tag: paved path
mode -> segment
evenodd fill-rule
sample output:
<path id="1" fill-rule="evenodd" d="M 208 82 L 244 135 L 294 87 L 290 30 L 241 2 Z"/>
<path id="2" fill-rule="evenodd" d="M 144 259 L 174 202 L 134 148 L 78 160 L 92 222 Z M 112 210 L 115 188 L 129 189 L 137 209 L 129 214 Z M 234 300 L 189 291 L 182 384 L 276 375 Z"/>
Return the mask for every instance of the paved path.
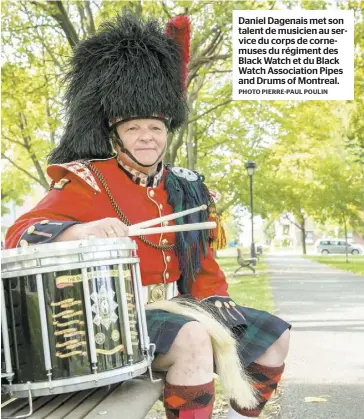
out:
<path id="1" fill-rule="evenodd" d="M 271 273 L 271 282 L 276 304 L 277 314 L 292 323 L 291 346 L 287 362 L 282 399 L 282 419 L 364 419 L 364 277 L 345 272 L 307 260 L 296 255 L 269 255 L 268 262 Z M 305 403 L 305 397 L 321 397 L 327 399 L 327 403 Z"/>

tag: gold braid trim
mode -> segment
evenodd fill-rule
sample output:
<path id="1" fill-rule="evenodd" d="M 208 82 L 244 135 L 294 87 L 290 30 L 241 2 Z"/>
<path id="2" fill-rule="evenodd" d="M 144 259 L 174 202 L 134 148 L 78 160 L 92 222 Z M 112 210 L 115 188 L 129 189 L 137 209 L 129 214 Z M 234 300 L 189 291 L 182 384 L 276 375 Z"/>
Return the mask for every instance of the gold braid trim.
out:
<path id="1" fill-rule="evenodd" d="M 212 207 L 209 207 L 209 215 L 208 220 L 211 221 L 216 222 L 217 226 L 216 229 L 214 229 L 210 230 L 210 236 L 209 234 L 210 242 L 210 247 L 214 250 L 220 250 L 226 247 L 226 238 L 225 231 L 222 224 L 221 219 L 216 213 L 216 209 L 213 205 Z"/>

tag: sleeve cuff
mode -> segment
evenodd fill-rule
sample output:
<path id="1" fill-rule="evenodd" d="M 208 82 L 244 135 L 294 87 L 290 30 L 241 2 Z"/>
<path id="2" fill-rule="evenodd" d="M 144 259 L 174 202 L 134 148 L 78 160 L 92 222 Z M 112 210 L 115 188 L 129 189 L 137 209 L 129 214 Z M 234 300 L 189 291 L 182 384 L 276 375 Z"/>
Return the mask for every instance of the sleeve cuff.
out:
<path id="1" fill-rule="evenodd" d="M 22 235 L 19 240 L 17 247 L 26 247 L 30 245 L 39 244 L 44 244 L 48 243 L 53 242 L 56 237 L 64 231 L 73 225 L 81 223 L 74 221 L 70 221 L 48 220 L 45 219 L 28 227 L 26 231 Z"/>

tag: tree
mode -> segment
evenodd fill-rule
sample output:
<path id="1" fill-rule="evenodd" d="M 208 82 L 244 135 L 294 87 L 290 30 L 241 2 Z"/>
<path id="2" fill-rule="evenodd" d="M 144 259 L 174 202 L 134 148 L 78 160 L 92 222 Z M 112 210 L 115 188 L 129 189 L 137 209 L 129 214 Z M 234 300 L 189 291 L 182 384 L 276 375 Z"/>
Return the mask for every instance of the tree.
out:
<path id="1" fill-rule="evenodd" d="M 20 203 L 23 195 L 36 184 L 47 190 L 46 156 L 58 141 L 63 124 L 62 101 L 63 85 L 61 76 L 73 48 L 83 39 L 95 33 L 102 21 L 112 18 L 126 6 L 141 16 L 156 16 L 164 22 L 170 17 L 179 14 L 189 14 L 193 26 L 188 82 L 189 122 L 169 142 L 166 158 L 167 162 L 197 170 L 206 176 L 209 187 L 218 190 L 223 196 L 217 207 L 220 215 L 236 205 L 247 206 L 249 202 L 248 178 L 244 168 L 244 160 L 255 160 L 259 166 L 254 178 L 256 212 L 265 217 L 281 211 L 296 212 L 298 218 L 303 208 L 308 215 L 310 209 L 308 191 L 313 193 L 316 167 L 313 163 L 315 156 L 309 149 L 319 150 L 319 144 L 325 144 L 328 126 L 331 133 L 340 132 L 340 137 L 332 135 L 340 142 L 347 142 L 349 149 L 348 154 L 357 156 L 362 134 L 362 105 L 359 98 L 353 103 L 311 102 L 231 101 L 231 30 L 233 9 L 269 9 L 277 6 L 274 0 L 229 2 L 217 1 L 208 3 L 200 1 L 156 1 L 152 2 L 130 1 L 64 1 L 42 2 L 21 0 L 3 3 L 3 53 L 5 60 L 2 76 L 3 88 L 3 156 L 6 170 L 3 176 L 3 191 L 4 201 L 12 199 Z M 363 42 L 357 34 L 362 33 L 362 21 L 358 18 L 356 25 L 356 43 Z M 314 7 L 325 8 L 327 2 L 319 0 Z M 340 115 L 342 111 L 351 121 L 350 127 Z M 312 2 L 303 2 L 302 7 L 312 7 Z M 308 162 L 301 156 L 311 155 Z M 285 1 L 289 7 L 295 2 Z M 356 73 L 359 81 L 362 73 Z"/>
<path id="2" fill-rule="evenodd" d="M 343 220 L 343 203 L 345 203 L 345 218 L 354 227 L 360 224 L 361 216 L 364 206 L 364 193 L 363 170 L 357 162 L 351 150 L 345 148 L 345 142 L 347 126 L 346 122 L 350 113 L 350 104 L 331 102 L 317 102 L 311 101 L 292 104 L 291 108 L 277 108 L 277 120 L 279 128 L 279 139 L 270 148 L 263 167 L 265 177 L 269 179 L 269 183 L 263 184 L 260 192 L 265 198 L 263 205 L 271 217 L 277 217 L 283 214 L 301 230 L 303 253 L 306 253 L 305 238 L 305 223 L 308 216 L 312 217 L 322 222 Z"/>
<path id="3" fill-rule="evenodd" d="M 349 160 L 355 157 L 348 155 L 344 160 L 345 154 L 337 155 L 331 153 L 327 156 L 325 164 L 320 167 L 321 189 L 320 196 L 315 199 L 325 202 L 325 206 L 314 214 L 315 218 L 321 222 L 326 221 L 335 221 L 344 229 L 347 240 L 347 229 L 350 226 L 358 231 L 363 230 L 364 220 L 364 171 L 359 163 L 355 161 L 348 164 Z"/>
<path id="4" fill-rule="evenodd" d="M 199 147 L 209 135 L 209 150 L 213 150 L 217 127 L 213 129 L 214 121 L 228 114 L 231 95 L 229 74 L 231 70 L 231 46 L 230 35 L 233 9 L 258 7 L 253 1 L 228 2 L 220 1 L 212 3 L 185 1 L 163 2 L 117 1 L 62 1 L 44 2 L 21 1 L 3 3 L 3 39 L 5 64 L 3 74 L 3 157 L 6 161 L 6 171 L 9 178 L 20 178 L 26 186 L 10 193 L 6 181 L 3 185 L 4 200 L 15 198 L 19 203 L 25 190 L 31 190 L 32 185 L 39 184 L 46 190 L 49 186 L 45 172 L 46 156 L 58 141 L 63 124 L 62 103 L 63 84 L 61 74 L 74 47 L 82 40 L 94 34 L 102 21 L 112 18 L 125 7 L 142 16 L 158 16 L 165 22 L 170 17 L 179 14 L 189 14 L 193 27 L 188 83 L 188 101 L 191 112 L 188 124 L 173 138 L 169 139 L 166 161 L 175 164 L 186 164 L 189 168 L 206 169 L 201 159 L 208 149 L 199 153 Z M 229 137 L 229 129 L 234 130 L 239 117 L 238 106 L 234 106 L 236 123 L 226 127 L 225 136 Z M 230 193 L 224 202 L 223 209 L 227 208 L 234 200 Z M 275 2 L 268 0 L 260 3 L 259 7 L 270 8 Z M 247 114 L 252 111 L 252 106 L 243 106 Z M 201 131 L 206 136 L 200 139 Z M 216 141 L 221 141 L 220 134 Z M 224 172 L 222 176 L 230 176 Z"/>
<path id="5" fill-rule="evenodd" d="M 353 111 L 351 115 L 350 120 L 346 143 L 351 152 L 357 156 L 356 161 L 361 164 L 364 165 L 364 91 L 364 17 L 364 2 L 350 1 L 346 2 L 341 2 L 342 7 L 348 9 L 353 9 L 355 12 L 355 25 L 354 42 L 356 47 L 355 50 L 355 62 L 354 66 L 355 72 L 355 79 L 354 90 L 355 100 L 353 104 Z"/>

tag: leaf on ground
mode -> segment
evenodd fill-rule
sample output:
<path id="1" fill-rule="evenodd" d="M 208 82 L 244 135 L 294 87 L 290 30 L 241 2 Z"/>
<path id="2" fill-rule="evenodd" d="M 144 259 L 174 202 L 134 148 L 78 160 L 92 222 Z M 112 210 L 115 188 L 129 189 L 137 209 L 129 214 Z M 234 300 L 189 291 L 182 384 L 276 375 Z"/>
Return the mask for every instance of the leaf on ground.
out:
<path id="1" fill-rule="evenodd" d="M 305 402 L 308 403 L 323 403 L 328 401 L 327 396 L 321 396 L 319 397 L 305 397 Z"/>

